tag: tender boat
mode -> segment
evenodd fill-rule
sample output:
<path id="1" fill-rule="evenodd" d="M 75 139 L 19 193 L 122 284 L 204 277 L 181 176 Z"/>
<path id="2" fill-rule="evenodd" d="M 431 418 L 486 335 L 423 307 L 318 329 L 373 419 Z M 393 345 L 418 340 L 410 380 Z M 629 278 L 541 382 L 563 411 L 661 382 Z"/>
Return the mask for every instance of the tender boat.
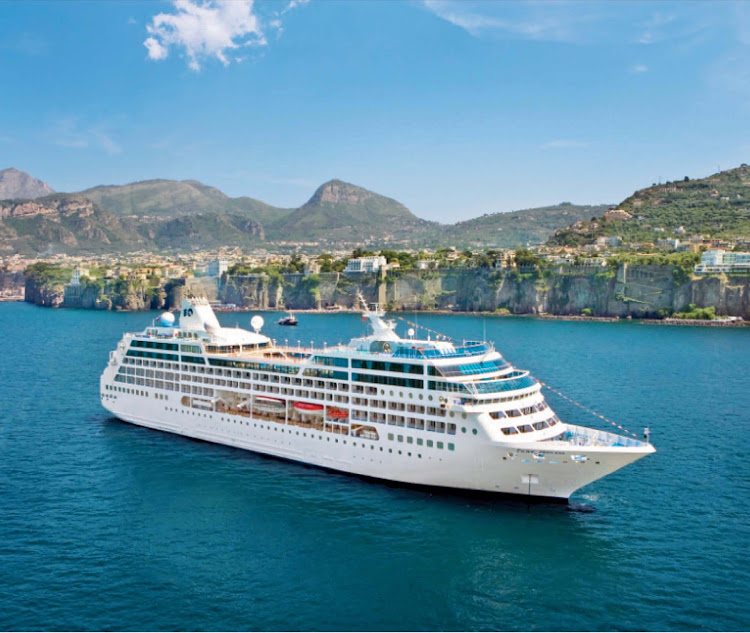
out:
<path id="1" fill-rule="evenodd" d="M 278 324 L 284 326 L 298 326 L 298 320 L 291 311 L 286 316 L 284 316 L 278 320 Z"/>

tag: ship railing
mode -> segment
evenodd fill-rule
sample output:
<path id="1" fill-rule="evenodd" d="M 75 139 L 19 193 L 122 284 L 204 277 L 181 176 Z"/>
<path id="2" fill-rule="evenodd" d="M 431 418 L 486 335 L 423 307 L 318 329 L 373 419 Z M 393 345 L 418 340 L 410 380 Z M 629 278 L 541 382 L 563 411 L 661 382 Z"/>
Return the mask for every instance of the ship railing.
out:
<path id="1" fill-rule="evenodd" d="M 643 447 L 647 445 L 645 442 L 632 438 L 605 431 L 572 425 L 567 425 L 567 430 L 561 439 L 575 446 L 601 446 L 624 447 Z"/>

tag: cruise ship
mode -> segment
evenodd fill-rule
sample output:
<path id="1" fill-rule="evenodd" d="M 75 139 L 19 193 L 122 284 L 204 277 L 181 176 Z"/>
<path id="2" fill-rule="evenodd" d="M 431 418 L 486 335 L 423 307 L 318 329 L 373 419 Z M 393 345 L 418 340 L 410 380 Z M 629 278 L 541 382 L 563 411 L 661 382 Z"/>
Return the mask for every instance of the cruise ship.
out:
<path id="1" fill-rule="evenodd" d="M 252 331 L 221 326 L 206 298 L 190 297 L 183 300 L 178 323 L 169 311 L 139 333 L 126 333 L 111 354 L 100 381 L 102 405 L 116 417 L 133 424 L 356 475 L 405 484 L 566 500 L 577 490 L 655 451 L 649 442 L 561 421 L 544 399 L 541 384 L 526 371 L 515 368 L 487 342 L 419 339 L 411 328 L 404 339 L 396 333 L 396 326 L 377 305 L 362 304 L 363 315 L 372 333 L 335 347 L 311 348 L 280 346 L 260 332 L 264 321 L 257 315 L 251 321 Z"/>

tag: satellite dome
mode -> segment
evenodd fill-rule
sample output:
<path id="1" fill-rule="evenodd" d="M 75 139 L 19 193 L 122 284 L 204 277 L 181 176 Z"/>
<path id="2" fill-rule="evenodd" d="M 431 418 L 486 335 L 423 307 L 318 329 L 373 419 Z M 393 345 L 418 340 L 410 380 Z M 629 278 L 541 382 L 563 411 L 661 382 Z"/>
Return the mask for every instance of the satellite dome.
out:
<path id="1" fill-rule="evenodd" d="M 256 315 L 251 318 L 250 323 L 251 327 L 255 330 L 256 334 L 261 329 L 264 323 L 263 317 L 259 315 Z"/>
<path id="2" fill-rule="evenodd" d="M 171 327 L 174 325 L 175 319 L 174 315 L 170 312 L 165 312 L 160 315 L 159 319 L 161 326 L 166 327 Z"/>

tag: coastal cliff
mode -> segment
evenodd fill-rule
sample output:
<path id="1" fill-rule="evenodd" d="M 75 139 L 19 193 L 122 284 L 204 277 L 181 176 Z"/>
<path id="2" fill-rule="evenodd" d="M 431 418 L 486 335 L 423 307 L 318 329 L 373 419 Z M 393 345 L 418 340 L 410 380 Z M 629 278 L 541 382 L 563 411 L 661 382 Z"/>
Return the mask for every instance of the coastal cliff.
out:
<path id="1" fill-rule="evenodd" d="M 59 269 L 29 270 L 26 279 L 26 301 L 42 306 L 121 310 L 172 309 L 179 306 L 183 292 L 205 295 L 210 299 L 251 309 L 322 309 L 333 307 L 354 308 L 360 292 L 368 302 L 379 302 L 389 310 L 432 310 L 504 312 L 516 314 L 577 316 L 583 314 L 601 317 L 662 318 L 688 309 L 691 304 L 701 308 L 714 306 L 717 315 L 738 316 L 750 321 L 750 279 L 746 276 L 729 277 L 724 275 L 693 278 L 681 268 L 672 266 L 620 264 L 615 270 L 607 268 L 546 270 L 522 274 L 515 270 L 461 269 L 391 273 L 384 277 L 368 274 L 323 273 L 314 275 L 266 273 L 195 279 L 174 279 L 153 287 L 130 280 L 85 281 L 79 286 L 66 284 L 70 273 Z"/>
<path id="2" fill-rule="evenodd" d="M 513 314 L 579 315 L 589 311 L 593 316 L 612 317 L 657 318 L 685 310 L 692 303 L 700 307 L 715 306 L 717 314 L 750 318 L 750 279 L 746 277 L 711 277 L 695 279 L 687 278 L 680 267 L 664 266 L 637 266 L 622 264 L 615 270 L 551 271 L 536 275 L 484 269 L 425 271 L 391 274 L 382 279 L 374 275 L 349 276 L 339 273 L 324 273 L 317 275 L 290 274 L 273 277 L 263 274 L 227 277 L 218 297 L 224 302 L 257 309 L 318 309 L 333 306 L 354 307 L 358 291 L 369 301 L 378 301 L 392 310 L 508 311 Z"/>

